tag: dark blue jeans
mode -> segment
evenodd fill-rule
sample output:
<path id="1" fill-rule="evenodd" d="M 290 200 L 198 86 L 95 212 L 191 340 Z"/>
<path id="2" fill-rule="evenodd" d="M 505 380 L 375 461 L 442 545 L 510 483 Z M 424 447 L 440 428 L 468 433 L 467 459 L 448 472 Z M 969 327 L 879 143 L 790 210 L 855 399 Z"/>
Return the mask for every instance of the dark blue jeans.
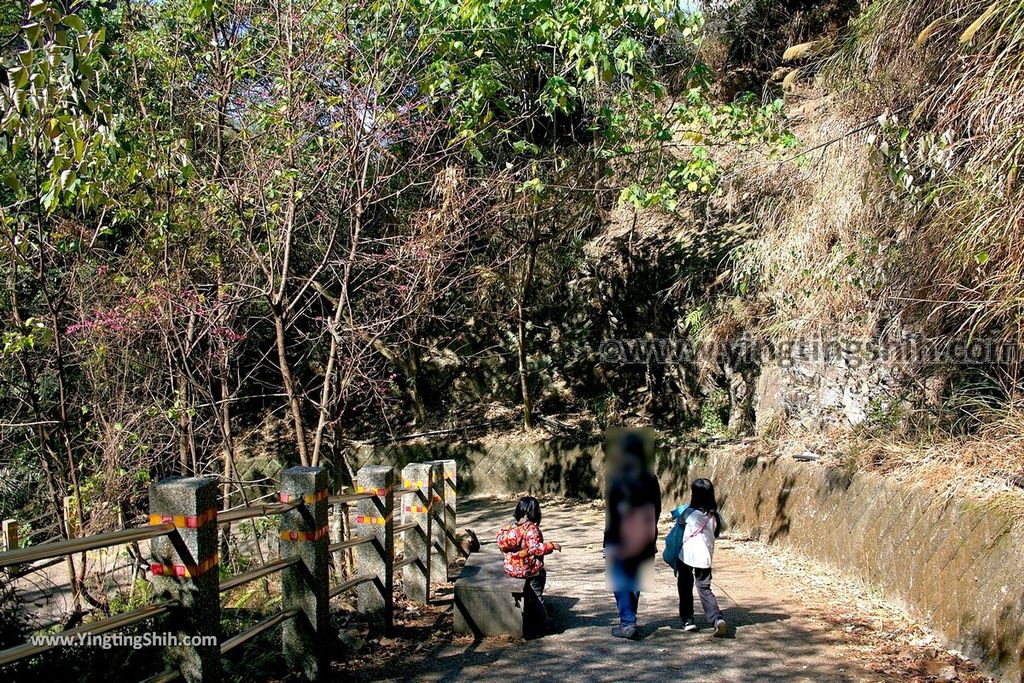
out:
<path id="1" fill-rule="evenodd" d="M 623 626 L 635 625 L 637 621 L 637 613 L 640 594 L 638 577 L 640 568 L 638 561 L 624 561 L 620 559 L 612 558 L 608 565 L 609 577 L 619 614 L 620 621 Z"/>
<path id="2" fill-rule="evenodd" d="M 640 591 L 617 591 L 613 593 L 619 613 L 621 625 L 626 626 L 635 625 L 637 621 L 637 617 L 638 603 L 640 595 Z"/>

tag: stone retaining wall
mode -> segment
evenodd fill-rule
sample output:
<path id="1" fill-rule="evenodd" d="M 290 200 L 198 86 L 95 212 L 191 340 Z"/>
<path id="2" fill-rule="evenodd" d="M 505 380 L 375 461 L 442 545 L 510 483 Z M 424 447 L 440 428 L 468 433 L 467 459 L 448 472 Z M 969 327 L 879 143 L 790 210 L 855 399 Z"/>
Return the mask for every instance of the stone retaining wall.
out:
<path id="1" fill-rule="evenodd" d="M 907 604 L 918 619 L 945 635 L 949 642 L 1004 680 L 1020 682 L 1024 668 L 1024 528 L 998 499 L 985 503 L 963 500 L 890 482 L 871 473 L 849 474 L 841 470 L 784 459 L 765 459 L 724 451 L 702 458 L 680 453 L 670 455 L 671 470 L 685 472 L 689 479 L 705 475 L 716 483 L 724 513 L 733 530 L 770 543 L 784 543 L 810 557 L 833 564 L 844 572 L 881 587 L 888 595 Z"/>
<path id="2" fill-rule="evenodd" d="M 531 440 L 401 443 L 358 447 L 353 452 L 354 466 L 383 463 L 400 467 L 410 462 L 423 462 L 442 459 L 455 459 L 458 470 L 459 495 L 488 494 L 510 494 L 525 492 L 585 498 L 601 497 L 603 477 L 603 442 L 602 437 Z"/>

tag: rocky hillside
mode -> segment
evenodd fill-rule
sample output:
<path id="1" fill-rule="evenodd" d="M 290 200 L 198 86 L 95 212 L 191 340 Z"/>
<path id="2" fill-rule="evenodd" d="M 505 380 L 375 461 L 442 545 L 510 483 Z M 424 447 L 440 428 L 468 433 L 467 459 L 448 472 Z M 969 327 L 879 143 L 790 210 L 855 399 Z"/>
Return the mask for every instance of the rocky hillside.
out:
<path id="1" fill-rule="evenodd" d="M 679 211 L 671 221 L 656 211 L 618 213 L 604 237 L 629 254 L 623 267 L 638 290 L 637 274 L 668 259 L 677 276 L 658 290 L 668 321 L 634 336 L 669 337 L 698 348 L 694 361 L 667 372 L 646 364 L 644 388 L 657 395 L 673 372 L 682 410 L 706 430 L 742 434 L 753 430 L 773 444 L 784 434 L 786 447 L 889 471 L 913 471 L 947 481 L 987 481 L 996 488 L 1024 483 L 1019 342 L 1022 331 L 1021 225 L 1024 206 L 1019 179 L 1022 81 L 1019 68 L 1024 12 L 1016 2 L 938 2 L 877 0 L 863 3 L 793 2 L 718 3 L 707 24 L 714 30 L 703 47 L 710 63 L 743 76 L 744 87 L 781 100 L 785 123 L 797 142 L 790 151 L 756 144 L 718 149 L 718 192 Z M 665 396 L 649 396 L 645 405 L 656 405 Z"/>

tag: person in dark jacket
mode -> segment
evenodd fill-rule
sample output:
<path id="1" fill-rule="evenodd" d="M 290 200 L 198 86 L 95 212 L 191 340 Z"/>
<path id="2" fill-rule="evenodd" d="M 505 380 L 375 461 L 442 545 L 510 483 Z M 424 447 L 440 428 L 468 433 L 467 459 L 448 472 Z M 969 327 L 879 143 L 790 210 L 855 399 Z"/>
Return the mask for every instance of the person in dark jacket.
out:
<path id="1" fill-rule="evenodd" d="M 612 631 L 613 637 L 638 638 L 637 613 L 640 594 L 639 577 L 644 564 L 650 561 L 656 554 L 657 521 L 661 513 L 661 500 L 660 485 L 656 476 L 649 471 L 646 445 L 642 435 L 628 432 L 612 450 L 606 490 L 606 522 L 604 540 L 609 579 L 621 621 Z"/>

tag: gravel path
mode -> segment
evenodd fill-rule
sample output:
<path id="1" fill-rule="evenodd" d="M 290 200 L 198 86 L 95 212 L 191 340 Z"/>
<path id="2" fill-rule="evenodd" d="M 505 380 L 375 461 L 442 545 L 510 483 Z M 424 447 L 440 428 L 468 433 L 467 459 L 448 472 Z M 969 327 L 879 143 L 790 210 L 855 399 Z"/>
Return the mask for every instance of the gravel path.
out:
<path id="1" fill-rule="evenodd" d="M 797 595 L 760 565 L 753 554 L 737 552 L 742 541 L 722 539 L 716 549 L 713 587 L 730 624 L 730 637 L 715 639 L 698 615 L 701 632 L 683 633 L 677 614 L 678 604 L 673 573 L 658 559 L 649 589 L 641 596 L 640 611 L 643 639 L 637 642 L 612 638 L 609 633 L 617 618 L 612 598 L 606 588 L 601 555 L 602 507 L 553 501 L 543 504 L 543 526 L 546 539 L 562 543 L 564 552 L 549 555 L 547 600 L 560 631 L 533 642 L 457 639 L 414 664 L 393 680 L 442 681 L 507 681 L 511 680 L 626 681 L 706 680 L 711 681 L 847 681 L 880 680 L 879 676 L 857 665 L 849 655 L 842 635 L 806 613 Z M 474 499 L 460 504 L 459 525 L 474 529 L 483 543 L 489 542 L 512 510 L 506 500 Z"/>

